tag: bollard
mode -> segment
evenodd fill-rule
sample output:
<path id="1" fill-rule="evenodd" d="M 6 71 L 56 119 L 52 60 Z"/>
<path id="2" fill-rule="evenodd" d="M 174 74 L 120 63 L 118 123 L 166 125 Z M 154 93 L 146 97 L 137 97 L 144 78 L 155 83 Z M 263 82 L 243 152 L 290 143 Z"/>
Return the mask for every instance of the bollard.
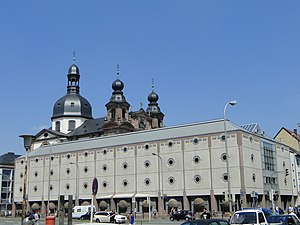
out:
<path id="1" fill-rule="evenodd" d="M 47 216 L 46 219 L 46 225 L 55 225 L 55 216 Z"/>

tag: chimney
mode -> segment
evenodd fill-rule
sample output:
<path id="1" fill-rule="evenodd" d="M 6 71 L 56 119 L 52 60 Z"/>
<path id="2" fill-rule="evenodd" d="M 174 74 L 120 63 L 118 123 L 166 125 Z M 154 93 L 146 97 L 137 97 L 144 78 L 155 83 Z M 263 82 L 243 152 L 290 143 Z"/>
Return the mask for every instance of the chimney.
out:
<path id="1" fill-rule="evenodd" d="M 294 132 L 297 136 L 298 134 L 297 133 L 297 129 L 294 129 Z"/>

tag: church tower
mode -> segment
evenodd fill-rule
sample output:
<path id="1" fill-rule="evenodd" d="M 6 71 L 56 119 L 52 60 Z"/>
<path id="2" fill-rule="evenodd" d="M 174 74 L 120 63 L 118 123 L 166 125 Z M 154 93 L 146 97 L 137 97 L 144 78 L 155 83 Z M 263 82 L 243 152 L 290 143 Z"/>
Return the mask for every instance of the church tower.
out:
<path id="1" fill-rule="evenodd" d="M 112 83 L 112 87 L 113 91 L 110 100 L 106 105 L 107 110 L 107 114 L 105 119 L 105 123 L 103 127 L 106 135 L 108 134 L 119 133 L 129 132 L 134 130 L 134 128 L 129 121 L 130 121 L 129 112 L 130 105 L 126 100 L 125 96 L 123 94 L 124 83 L 119 79 L 119 67 L 117 64 L 117 79 Z"/>
<path id="2" fill-rule="evenodd" d="M 154 80 L 152 80 L 152 92 L 148 95 L 148 99 L 149 103 L 146 111 L 150 116 L 152 119 L 152 128 L 160 128 L 164 126 L 163 123 L 164 114 L 161 112 L 160 107 L 159 107 L 157 102 L 158 102 L 159 97 L 154 91 Z"/>
<path id="3" fill-rule="evenodd" d="M 70 67 L 68 71 L 67 77 L 68 81 L 67 90 L 67 94 L 58 100 L 55 104 L 53 108 L 53 114 L 51 119 L 52 121 L 52 130 L 66 134 L 72 132 L 88 119 L 92 119 L 92 108 L 89 102 L 85 98 L 80 95 L 80 88 L 79 84 L 80 76 L 79 68 L 75 64 L 75 59 L 73 59 L 74 63 Z"/>

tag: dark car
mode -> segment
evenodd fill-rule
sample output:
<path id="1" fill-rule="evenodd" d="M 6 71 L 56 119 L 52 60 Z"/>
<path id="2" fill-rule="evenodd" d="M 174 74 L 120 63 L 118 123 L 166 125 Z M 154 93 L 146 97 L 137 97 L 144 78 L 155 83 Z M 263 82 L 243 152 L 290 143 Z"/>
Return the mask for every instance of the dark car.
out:
<path id="1" fill-rule="evenodd" d="M 85 220 L 90 220 L 91 214 L 92 213 L 88 212 L 87 213 L 83 215 L 78 219 Z"/>
<path id="2" fill-rule="evenodd" d="M 295 215 L 272 215 L 268 217 L 267 216 L 267 220 L 269 224 L 292 225 L 300 225 L 300 221 L 298 219 Z"/>
<path id="3" fill-rule="evenodd" d="M 202 220 L 197 220 L 187 221 L 181 224 L 182 225 L 229 225 L 229 224 L 228 220 L 220 219 L 200 219 Z"/>
<path id="4" fill-rule="evenodd" d="M 170 215 L 170 219 L 171 221 L 178 220 L 176 221 L 183 220 L 192 220 L 193 216 L 191 211 L 185 210 L 178 210 L 180 211 L 176 211 L 174 214 Z"/>

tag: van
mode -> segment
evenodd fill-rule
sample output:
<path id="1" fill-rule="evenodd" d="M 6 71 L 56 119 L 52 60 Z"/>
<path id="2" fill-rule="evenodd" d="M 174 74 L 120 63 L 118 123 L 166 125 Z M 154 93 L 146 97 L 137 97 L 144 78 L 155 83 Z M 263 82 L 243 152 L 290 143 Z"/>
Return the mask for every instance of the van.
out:
<path id="1" fill-rule="evenodd" d="M 243 225 L 247 224 L 258 225 L 268 225 L 264 212 L 260 209 L 246 209 L 244 210 L 236 211 L 231 218 L 230 223 L 232 225 Z"/>
<path id="2" fill-rule="evenodd" d="M 90 216 L 91 210 L 92 205 L 91 207 L 91 205 L 86 205 L 88 206 L 75 206 L 72 210 L 72 219 L 83 219 L 88 213 Z M 95 213 L 95 206 L 93 206 L 93 213 L 94 211 Z"/>

